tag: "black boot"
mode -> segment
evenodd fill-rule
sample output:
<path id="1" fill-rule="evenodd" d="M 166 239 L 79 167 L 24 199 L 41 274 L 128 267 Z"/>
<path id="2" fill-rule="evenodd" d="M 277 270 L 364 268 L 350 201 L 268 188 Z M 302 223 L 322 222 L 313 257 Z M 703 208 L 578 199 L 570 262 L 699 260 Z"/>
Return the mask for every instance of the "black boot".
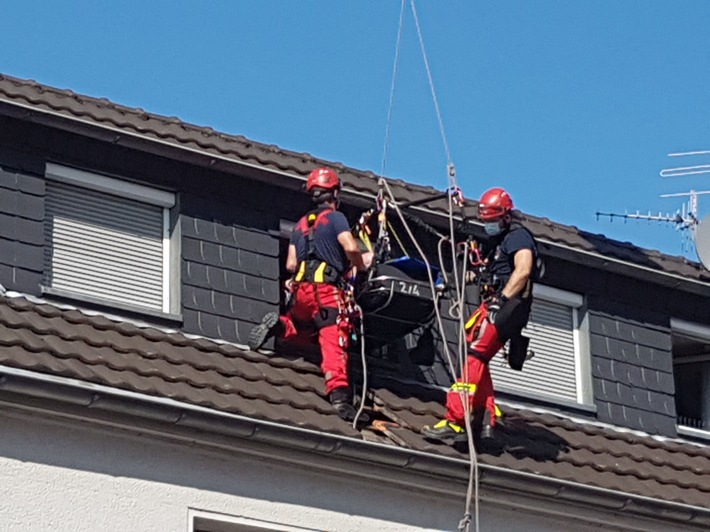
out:
<path id="1" fill-rule="evenodd" d="M 432 426 L 426 426 L 422 428 L 421 433 L 425 439 L 433 441 L 442 442 L 460 443 L 467 441 L 467 434 L 464 428 L 445 419 L 444 419 Z"/>
<path id="2" fill-rule="evenodd" d="M 263 346 L 269 338 L 280 333 L 283 329 L 283 325 L 279 318 L 279 314 L 275 312 L 270 312 L 263 317 L 262 322 L 251 330 L 248 341 L 248 345 L 251 350 L 255 350 Z"/>
<path id="3" fill-rule="evenodd" d="M 340 418 L 346 421 L 354 421 L 357 411 L 352 404 L 352 396 L 348 387 L 342 387 L 334 389 L 329 395 L 329 399 L 334 409 Z"/>

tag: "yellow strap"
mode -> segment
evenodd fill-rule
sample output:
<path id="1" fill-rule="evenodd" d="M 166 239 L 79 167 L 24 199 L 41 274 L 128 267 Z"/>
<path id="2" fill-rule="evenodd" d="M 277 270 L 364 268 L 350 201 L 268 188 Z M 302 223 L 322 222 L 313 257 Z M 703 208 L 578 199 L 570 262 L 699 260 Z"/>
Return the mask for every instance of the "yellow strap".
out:
<path id="1" fill-rule="evenodd" d="M 495 407 L 495 412 L 496 418 L 502 418 L 503 414 L 502 412 L 496 404 Z"/>
<path id="2" fill-rule="evenodd" d="M 389 232 L 394 236 L 402 252 L 405 256 L 409 257 L 409 256 L 401 240 L 395 231 L 393 227 L 389 221 L 387 221 L 387 227 L 389 228 Z"/>
<path id="3" fill-rule="evenodd" d="M 368 251 L 371 252 L 373 251 L 373 247 L 370 239 L 366 231 L 362 230 L 360 230 L 358 236 L 359 238 L 363 243 Z"/>
<path id="4" fill-rule="evenodd" d="M 327 263 L 323 262 L 322 262 L 315 271 L 314 274 L 314 282 L 317 283 L 324 283 L 325 281 L 324 276 L 324 272 L 327 265 Z"/>
<path id="5" fill-rule="evenodd" d="M 465 429 L 458 425 L 445 419 L 443 419 L 435 424 L 433 428 L 440 428 L 448 425 L 450 427 L 457 433 L 461 433 L 465 432 Z"/>
<path id="6" fill-rule="evenodd" d="M 306 270 L 306 261 L 301 261 L 298 271 L 295 277 L 295 281 L 297 282 L 301 282 L 305 276 Z"/>
<path id="7" fill-rule="evenodd" d="M 462 382 L 458 382 L 451 385 L 451 391 L 467 391 L 470 393 L 475 393 L 478 385 L 471 383 L 472 384 Z"/>
<path id="8" fill-rule="evenodd" d="M 465 330 L 469 330 L 475 325 L 479 318 L 482 313 L 482 309 L 479 309 L 472 315 L 466 323 L 465 326 Z"/>

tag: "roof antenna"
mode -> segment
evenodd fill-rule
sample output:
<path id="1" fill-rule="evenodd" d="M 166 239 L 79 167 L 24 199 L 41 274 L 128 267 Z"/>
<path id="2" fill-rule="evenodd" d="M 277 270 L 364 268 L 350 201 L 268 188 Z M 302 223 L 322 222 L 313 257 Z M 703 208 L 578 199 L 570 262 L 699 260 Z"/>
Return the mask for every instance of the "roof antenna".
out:
<path id="1" fill-rule="evenodd" d="M 705 174 L 710 173 L 710 165 L 706 164 L 699 165 L 667 168 L 660 171 L 659 175 L 664 178 L 669 177 L 679 177 L 689 175 Z M 698 151 L 670 153 L 667 155 L 670 157 L 678 157 L 710 154 L 710 151 L 706 150 L 698 150 Z"/>
<path id="2" fill-rule="evenodd" d="M 612 222 L 614 218 L 655 221 L 674 224 L 677 231 L 683 232 L 683 241 L 692 240 L 700 261 L 706 269 L 710 270 L 710 214 L 700 221 L 699 214 L 699 204 L 698 195 L 710 194 L 710 190 L 702 191 L 691 190 L 687 192 L 663 194 L 659 197 L 688 197 L 688 202 L 681 207 L 675 214 L 663 214 L 659 212 L 656 216 L 649 211 L 648 214 L 642 214 L 638 211 L 631 214 L 627 213 L 621 214 L 613 213 L 595 212 L 598 220 L 600 216 L 609 217 Z M 696 165 L 668 168 L 660 172 L 660 177 L 679 177 L 683 176 L 710 173 L 710 165 Z M 710 151 L 699 151 L 672 153 L 668 154 L 669 157 L 677 157 L 693 155 L 703 155 L 710 154 Z"/>

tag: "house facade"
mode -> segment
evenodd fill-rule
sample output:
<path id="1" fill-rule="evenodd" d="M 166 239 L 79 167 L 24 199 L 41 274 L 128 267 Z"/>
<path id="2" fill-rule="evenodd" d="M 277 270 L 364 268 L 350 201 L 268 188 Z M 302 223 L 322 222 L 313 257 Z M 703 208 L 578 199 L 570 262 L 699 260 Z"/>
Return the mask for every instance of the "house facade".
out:
<path id="1" fill-rule="evenodd" d="M 13 529 L 277 530 L 454 529 L 462 517 L 470 458 L 460 450 L 426 444 L 417 431 L 440 414 L 441 392 L 452 378 L 440 353 L 426 366 L 400 356 L 399 365 L 373 358 L 368 399 L 377 424 L 357 432 L 333 416 L 324 397 L 316 363 L 309 359 L 250 353 L 243 347 L 252 326 L 282 303 L 283 256 L 288 229 L 310 205 L 301 187 L 311 168 L 331 165 L 344 179 L 344 209 L 351 219 L 372 204 L 378 191 L 377 175 L 97 99 L 0 75 L 0 283 L 7 291 L 0 306 L 0 368 L 4 434 L 11 434 L 0 452 L 0 468 L 12 502 L 0 515 Z M 536 302 L 528 329 L 535 355 L 520 373 L 495 363 L 493 370 L 506 420 L 499 450 L 480 456 L 480 523 L 506 529 L 579 529 L 611 525 L 631 529 L 704 528 L 710 521 L 710 273 L 699 265 L 521 213 L 521 221 L 535 234 L 546 262 L 546 275 L 535 287 Z M 414 209 L 418 217 L 434 228 L 446 228 L 446 200 L 434 199 Z M 391 179 L 390 188 L 401 202 L 438 196 L 437 191 Z M 479 224 L 466 220 L 468 230 L 483 239 Z"/>

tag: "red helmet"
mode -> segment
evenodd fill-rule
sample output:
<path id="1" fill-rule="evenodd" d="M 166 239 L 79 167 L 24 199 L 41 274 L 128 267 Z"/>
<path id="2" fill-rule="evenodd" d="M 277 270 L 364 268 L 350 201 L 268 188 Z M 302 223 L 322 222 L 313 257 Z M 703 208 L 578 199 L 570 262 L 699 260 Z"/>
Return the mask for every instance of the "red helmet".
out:
<path id="1" fill-rule="evenodd" d="M 501 188 L 492 188 L 484 193 L 481 197 L 478 207 L 479 211 L 479 218 L 483 221 L 493 221 L 498 219 L 509 213 L 514 208 L 512 200 L 508 192 Z"/>
<path id="2" fill-rule="evenodd" d="M 340 188 L 340 180 L 336 172 L 328 168 L 323 167 L 312 170 L 307 179 L 306 188 L 307 192 L 311 192 L 313 188 L 318 188 L 328 190 L 334 190 Z"/>

